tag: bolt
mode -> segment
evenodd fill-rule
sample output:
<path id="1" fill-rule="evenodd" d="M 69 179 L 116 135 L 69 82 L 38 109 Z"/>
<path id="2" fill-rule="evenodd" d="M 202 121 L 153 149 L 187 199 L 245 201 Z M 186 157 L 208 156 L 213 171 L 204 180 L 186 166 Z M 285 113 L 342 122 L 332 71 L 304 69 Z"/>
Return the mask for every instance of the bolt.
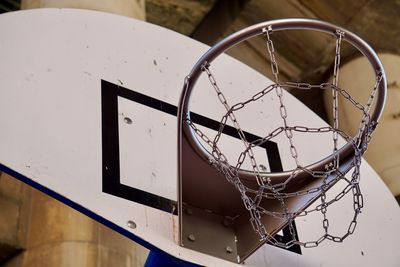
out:
<path id="1" fill-rule="evenodd" d="M 226 247 L 226 252 L 230 254 L 233 252 L 233 249 L 229 246 Z"/>
<path id="2" fill-rule="evenodd" d="M 333 169 L 334 165 L 331 161 L 330 163 L 326 164 L 325 165 L 325 169 L 328 171 Z"/>
<path id="3" fill-rule="evenodd" d="M 137 227 L 136 223 L 130 220 L 127 222 L 127 226 L 132 229 L 135 229 Z"/>
<path id="4" fill-rule="evenodd" d="M 194 234 L 189 234 L 188 236 L 188 240 L 194 242 L 196 239 Z"/>
<path id="5" fill-rule="evenodd" d="M 125 117 L 124 120 L 125 123 L 128 124 L 132 124 L 132 119 L 128 118 L 130 117 Z"/>
<path id="6" fill-rule="evenodd" d="M 271 178 L 269 177 L 263 177 L 261 178 L 263 183 L 267 183 L 265 182 L 271 183 Z"/>

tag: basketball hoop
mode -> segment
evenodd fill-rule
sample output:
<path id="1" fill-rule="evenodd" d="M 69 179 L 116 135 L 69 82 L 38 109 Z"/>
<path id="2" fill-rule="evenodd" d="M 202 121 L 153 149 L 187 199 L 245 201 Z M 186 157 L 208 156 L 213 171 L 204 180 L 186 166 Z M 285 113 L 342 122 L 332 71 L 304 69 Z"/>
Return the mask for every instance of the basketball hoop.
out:
<path id="1" fill-rule="evenodd" d="M 240 194 L 244 207 L 249 213 L 251 226 L 258 235 L 261 243 L 267 242 L 280 247 L 288 248 L 294 245 L 300 245 L 304 247 L 315 247 L 325 240 L 340 242 L 353 233 L 357 224 L 357 218 L 363 206 L 363 197 L 359 186 L 361 158 L 368 146 L 370 139 L 384 108 L 387 83 L 383 67 L 377 55 L 367 43 L 351 32 L 326 22 L 308 19 L 282 19 L 258 24 L 242 30 L 227 37 L 207 51 L 195 65 L 186 78 L 178 109 L 180 157 L 179 169 L 180 183 L 190 178 L 183 176 L 182 156 L 190 149 L 201 159 L 224 176 L 229 183 L 233 185 Z M 334 37 L 335 49 L 333 79 L 332 83 L 312 84 L 301 82 L 281 82 L 279 78 L 279 69 L 273 41 L 271 37 L 272 33 L 285 30 L 300 30 L 300 29 L 317 31 L 327 33 Z M 272 85 L 267 86 L 249 98 L 233 104 L 229 103 L 218 83 L 212 69 L 212 63 L 217 57 L 233 46 L 256 36 L 264 36 L 274 81 Z M 314 127 L 299 125 L 291 125 L 287 119 L 290 115 L 286 108 L 282 89 L 297 89 L 308 90 L 312 89 L 331 90 L 333 107 L 333 126 Z M 347 41 L 366 57 L 374 70 L 376 77 L 369 99 L 363 104 L 354 99 L 343 89 L 338 86 L 341 55 L 340 53 L 342 41 Z M 219 130 L 215 136 L 208 136 L 191 120 L 190 107 L 190 99 L 196 83 L 201 75 L 206 75 L 226 113 L 221 117 Z M 278 97 L 279 107 L 278 112 L 283 124 L 256 141 L 249 141 L 234 113 L 246 108 L 248 104 L 259 101 L 266 96 L 274 93 Z M 290 154 L 296 166 L 294 169 L 280 172 L 266 172 L 261 169 L 253 152 L 254 148 L 271 140 L 278 135 L 284 135 L 289 145 Z M 300 162 L 295 139 L 293 135 L 296 131 L 304 134 L 327 133 L 331 132 L 333 148 L 331 155 L 304 167 Z M 351 191 L 353 197 L 354 215 L 343 235 L 334 235 L 329 232 L 329 220 L 326 213 L 331 204 L 341 199 Z M 308 215 L 313 212 L 321 212 L 324 235 L 315 240 L 309 241 L 300 241 L 295 239 L 295 230 L 292 223 L 296 217 Z M 342 97 L 349 102 L 363 115 L 356 136 L 351 136 L 341 130 L 338 123 L 338 97 Z M 234 127 L 243 143 L 243 151 L 238 155 L 236 162 L 229 161 L 219 145 L 219 141 L 228 122 Z M 348 185 L 332 199 L 327 199 L 326 192 L 339 181 L 343 181 Z M 292 236 L 291 240 L 283 242 L 276 239 L 275 234 L 285 226 L 289 226 Z M 272 219 L 266 218 L 274 218 L 280 221 L 279 226 L 271 229 L 268 224 Z M 270 209 L 267 203 L 271 200 L 278 201 L 280 208 Z M 246 170 L 242 168 L 245 158 L 251 162 L 252 170 Z M 340 148 L 338 142 L 341 137 L 347 143 Z M 317 200 L 321 202 L 312 209 L 306 209 Z M 301 205 L 294 204 L 299 196 L 303 196 Z M 184 199 L 180 198 L 180 211 L 183 212 Z M 249 185 L 249 181 L 256 181 L 256 187 Z M 351 174 L 351 178 L 346 178 L 345 174 Z M 314 181 L 310 187 L 310 180 Z"/>

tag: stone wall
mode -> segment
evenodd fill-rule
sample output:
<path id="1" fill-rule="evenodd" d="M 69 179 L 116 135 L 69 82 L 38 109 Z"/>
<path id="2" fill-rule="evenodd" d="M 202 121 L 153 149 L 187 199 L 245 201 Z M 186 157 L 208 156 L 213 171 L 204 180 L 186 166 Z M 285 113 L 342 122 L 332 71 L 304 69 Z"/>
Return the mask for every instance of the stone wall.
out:
<path id="1" fill-rule="evenodd" d="M 4 181 L 1 185 L 2 190 L 15 189 L 18 200 L 8 201 L 8 205 L 12 207 L 7 210 L 2 210 L 7 221 L 0 223 L 0 227 L 9 227 L 3 233 L 9 233 L 3 237 L 14 250 L 8 256 L 14 256 L 7 260 L 3 257 L 3 266 L 8 267 L 50 267 L 57 266 L 61 267 L 78 266 L 92 267 L 121 266 L 129 267 L 136 266 L 143 266 L 148 254 L 147 250 L 124 237 L 74 210 L 36 190 L 30 188 L 4 173 L 1 180 Z M 14 201 L 17 207 L 13 206 Z"/>

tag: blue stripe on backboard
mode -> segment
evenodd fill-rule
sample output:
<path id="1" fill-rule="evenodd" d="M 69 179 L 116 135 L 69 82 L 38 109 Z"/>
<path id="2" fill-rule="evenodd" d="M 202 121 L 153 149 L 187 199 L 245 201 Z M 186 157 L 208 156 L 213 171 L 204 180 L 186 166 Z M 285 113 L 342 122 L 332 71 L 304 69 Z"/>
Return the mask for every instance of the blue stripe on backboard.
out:
<path id="1" fill-rule="evenodd" d="M 148 242 L 144 240 L 125 229 L 121 227 L 101 216 L 95 213 L 75 202 L 38 183 L 27 177 L 0 163 L 0 172 L 3 172 L 38 190 L 72 208 L 85 215 L 106 226 L 124 236 L 139 244 L 157 254 L 161 257 L 166 258 L 170 258 L 171 262 L 183 262 L 183 261 L 170 255 Z M 192 264 L 193 265 L 177 265 L 177 267 L 183 266 L 181 267 L 200 266 Z M 160 265 L 163 266 L 169 266 L 167 265 Z"/>
<path id="2" fill-rule="evenodd" d="M 172 257 L 168 254 L 151 251 L 149 254 L 145 264 L 144 267 L 158 267 L 162 266 L 169 267 L 199 267 L 202 265 L 199 265 L 185 261 Z"/>

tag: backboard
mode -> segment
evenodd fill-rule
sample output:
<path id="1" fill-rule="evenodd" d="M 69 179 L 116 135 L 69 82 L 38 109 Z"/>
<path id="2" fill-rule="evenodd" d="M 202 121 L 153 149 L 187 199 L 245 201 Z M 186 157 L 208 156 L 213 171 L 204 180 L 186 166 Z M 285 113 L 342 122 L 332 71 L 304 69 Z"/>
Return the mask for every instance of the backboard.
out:
<path id="1" fill-rule="evenodd" d="M 179 245 L 177 206 L 178 197 L 177 150 L 177 108 L 185 77 L 198 59 L 209 47 L 174 32 L 136 20 L 98 12 L 66 9 L 44 9 L 4 14 L 0 16 L 0 126 L 0 166 L 2 170 L 41 190 L 152 250 L 160 250 L 184 260 L 208 266 L 237 266 L 234 260 L 203 254 Z M 397 203 L 372 168 L 364 161 L 362 169 L 365 205 L 355 234 L 341 244 L 325 243 L 313 250 L 295 247 L 289 251 L 266 244 L 245 260 L 244 266 L 339 266 L 343 265 L 364 266 L 396 266 L 400 261 L 396 248 L 400 215 Z M 267 78 L 228 56 L 223 56 L 215 63 L 215 71 L 222 86 L 241 89 L 228 94 L 230 99 L 238 99 L 272 83 Z M 203 80 L 192 99 L 192 111 L 195 115 L 197 124 L 207 132 L 218 130 L 220 106 L 207 81 Z M 276 107 L 276 99 L 267 98 L 262 110 L 255 106 L 250 112 L 255 115 L 242 114 L 246 131 L 255 136 L 272 127 L 279 117 L 273 117 L 269 111 Z M 269 170 L 286 169 L 291 167 L 290 151 L 271 142 L 265 147 L 260 147 L 255 150 L 262 166 Z M 287 106 L 295 121 L 301 124 L 321 125 L 325 123 L 291 95 L 284 92 Z M 297 235 L 302 238 L 312 237 L 321 226 L 319 221 L 300 219 L 296 220 Z M 313 136 L 315 146 L 312 153 L 302 155 L 306 162 L 312 162 L 331 152 L 324 145 L 325 136 Z M 340 224 L 347 219 L 353 207 L 341 201 L 332 211 L 331 216 Z M 241 141 L 229 135 L 225 141 L 227 149 L 235 150 Z M 209 195 L 224 194 L 218 190 L 224 180 L 216 181 Z M 272 124 L 259 126 L 258 121 L 267 117 Z M 230 254 L 227 244 L 220 247 L 221 253 Z M 195 234 L 194 241 L 201 242 L 202 234 Z M 304 146 L 307 142 L 299 141 L 300 150 Z M 285 238 L 285 232 L 279 234 Z"/>

